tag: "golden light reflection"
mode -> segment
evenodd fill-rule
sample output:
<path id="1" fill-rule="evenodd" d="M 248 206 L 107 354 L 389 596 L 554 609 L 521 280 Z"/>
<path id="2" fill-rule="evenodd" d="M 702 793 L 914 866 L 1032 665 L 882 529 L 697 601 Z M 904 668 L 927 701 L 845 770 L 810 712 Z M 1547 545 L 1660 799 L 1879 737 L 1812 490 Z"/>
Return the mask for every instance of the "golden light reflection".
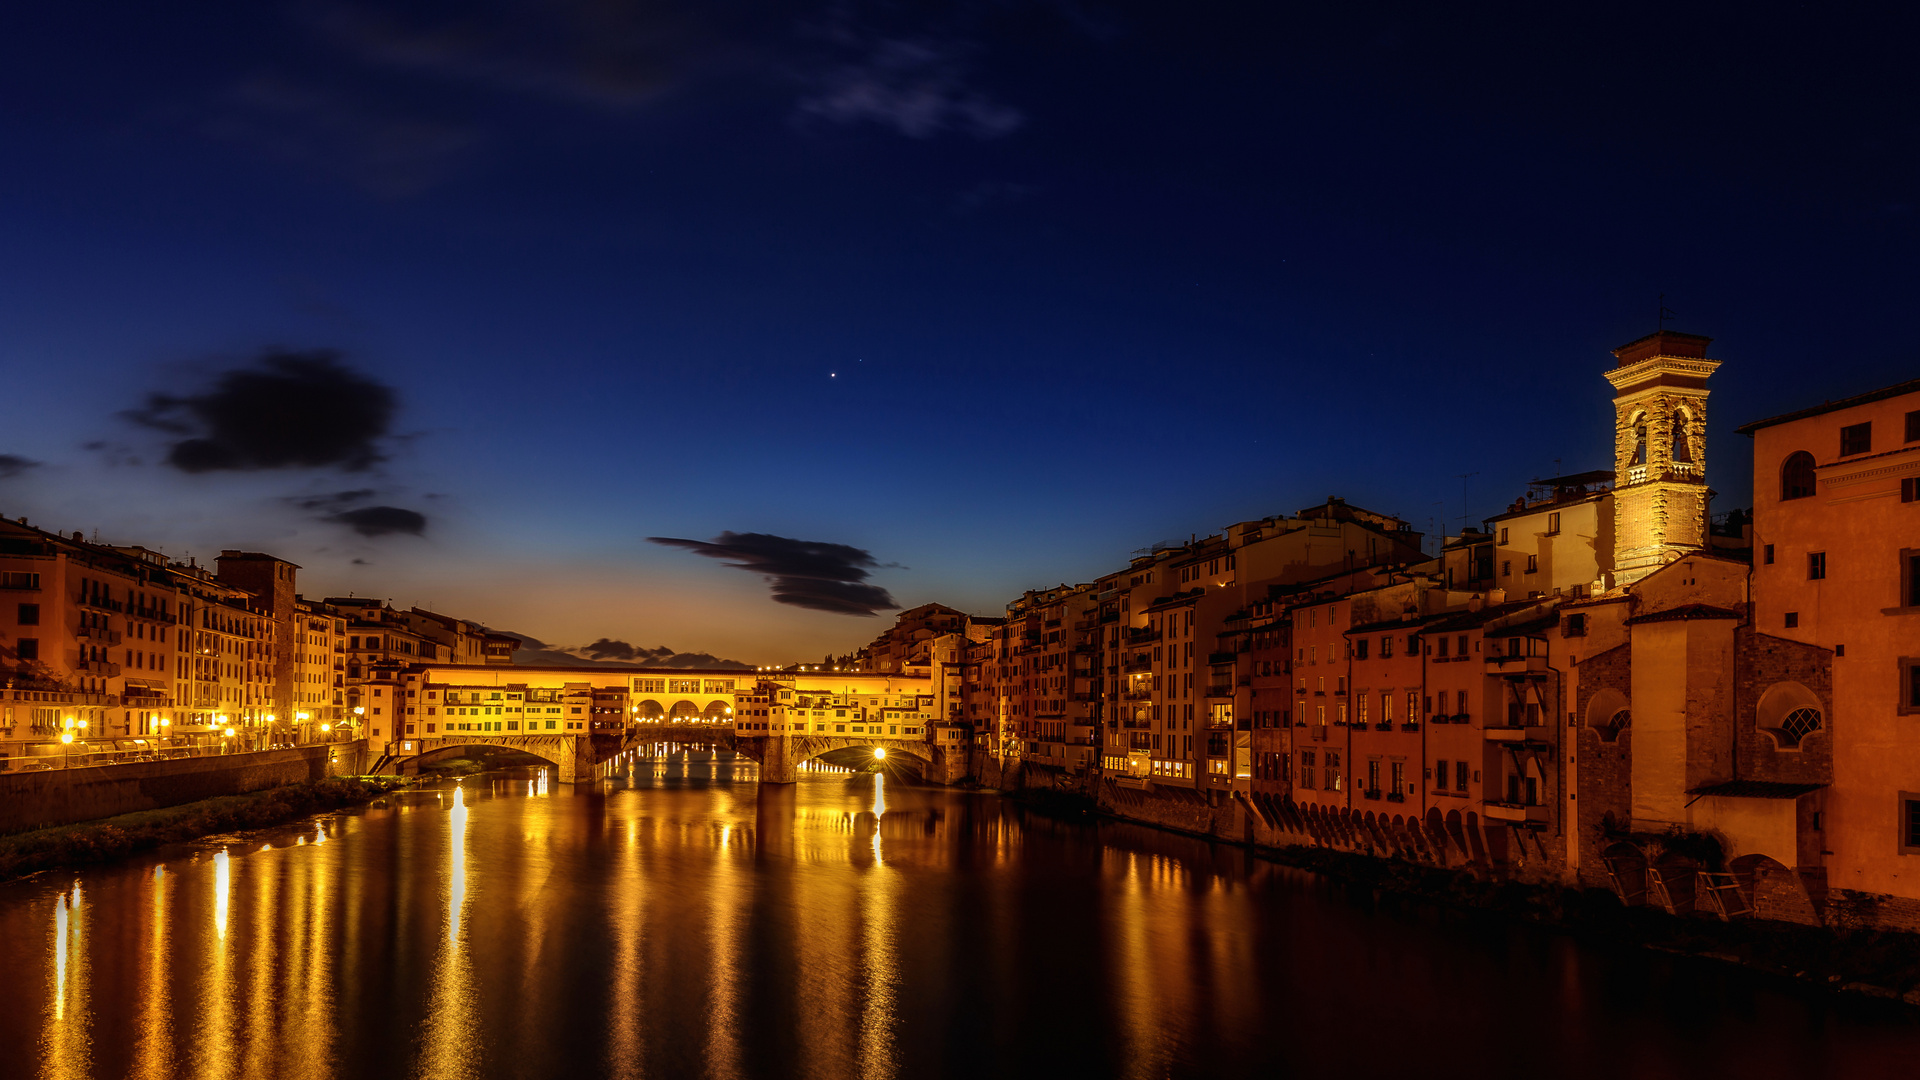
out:
<path id="1" fill-rule="evenodd" d="M 721 829 L 717 846 L 722 850 L 713 861 L 713 871 L 709 927 L 709 950 L 712 957 L 712 978 L 706 1054 L 709 1076 L 728 1078 L 740 1075 L 737 1006 L 741 972 L 736 950 L 738 942 L 745 937 L 744 927 L 737 925 L 742 916 L 741 861 L 751 858 L 749 853 L 726 853 L 726 831 Z"/>
<path id="2" fill-rule="evenodd" d="M 624 1079 L 643 1077 L 646 1008 L 642 996 L 645 958 L 642 943 L 648 884 L 639 855 L 640 841 L 638 822 L 629 819 L 618 843 L 613 871 L 607 878 L 606 904 L 614 940 L 614 960 L 611 973 L 612 1005 L 607 1076 Z"/>
<path id="3" fill-rule="evenodd" d="M 425 1080 L 457 1080 L 478 1075 L 478 1043 L 471 963 L 465 944 L 466 873 L 468 810 L 464 801 L 464 789 L 456 785 L 450 816 L 449 861 L 447 896 L 447 934 L 438 952 L 425 1027 L 424 1048 L 416 1075 Z"/>
<path id="4" fill-rule="evenodd" d="M 222 849 L 213 856 L 215 875 L 215 923 L 217 936 L 224 941 L 228 920 L 231 877 L 230 870 L 230 859 L 226 850 Z"/>
<path id="5" fill-rule="evenodd" d="M 252 892 L 251 916 L 245 942 L 251 953 L 244 989 L 237 997 L 245 1010 L 239 1035 L 245 1051 L 240 1075 L 250 1079 L 274 1074 L 282 1059 L 281 1041 L 286 1032 L 281 1020 L 279 1006 L 282 996 L 274 990 L 277 947 L 283 938 L 277 926 L 284 920 L 280 902 L 280 867 L 269 862 L 255 861 L 249 881 Z"/>
<path id="6" fill-rule="evenodd" d="M 91 1076 L 90 1018 L 88 995 L 89 964 L 86 953 L 80 886 L 76 884 L 70 894 L 60 893 L 55 903 L 52 982 L 47 1021 L 42 1038 L 43 1076 L 53 1080 Z"/>
<path id="7" fill-rule="evenodd" d="M 164 866 L 156 867 L 147 885 L 151 900 L 151 924 L 146 946 L 138 1040 L 135 1049 L 135 1076 L 157 1080 L 173 1075 L 173 1049 L 170 983 L 168 899 L 169 883 Z"/>
<path id="8" fill-rule="evenodd" d="M 863 1080 L 880 1080 L 893 1077 L 898 1069 L 894 1051 L 899 976 L 895 927 L 895 892 L 898 886 L 898 872 L 886 867 L 881 857 L 882 821 L 886 811 L 883 774 L 875 773 L 871 849 L 874 862 L 861 879 L 862 948 L 860 957 L 864 971 L 865 992 L 860 1014 L 859 1072 Z"/>
<path id="9" fill-rule="evenodd" d="M 223 849 L 214 854 L 214 919 L 216 933 L 209 946 L 212 953 L 206 966 L 207 975 L 204 993 L 206 1004 L 205 1014 L 196 1025 L 194 1041 L 197 1060 L 192 1073 L 198 1077 L 224 1077 L 232 1075 L 238 1054 L 235 1010 L 237 994 L 231 943 L 227 939 L 233 864 L 227 851 Z"/>

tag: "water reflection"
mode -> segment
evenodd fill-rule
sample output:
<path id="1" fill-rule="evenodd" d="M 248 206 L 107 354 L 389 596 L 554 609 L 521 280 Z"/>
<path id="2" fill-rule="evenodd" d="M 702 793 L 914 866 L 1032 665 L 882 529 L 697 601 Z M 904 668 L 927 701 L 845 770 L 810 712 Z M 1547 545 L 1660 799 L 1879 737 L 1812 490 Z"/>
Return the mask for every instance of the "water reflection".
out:
<path id="1" fill-rule="evenodd" d="M 1861 1019 L 1654 956 L 1600 952 L 1523 928 L 1430 922 L 1435 916 L 1381 914 L 1329 895 L 1311 879 L 1199 842 L 1116 825 L 1072 825 L 1029 815 L 999 797 L 909 786 L 885 775 L 811 770 L 782 788 L 717 780 L 679 759 L 663 780 L 643 755 L 589 784 L 543 786 L 538 772 L 479 777 L 284 832 L 165 851 L 166 867 L 134 864 L 87 873 L 83 893 L 69 880 L 0 886 L 0 971 L 29 974 L 0 982 L 0 1048 L 21 1047 L 45 1077 L 347 1077 L 373 1080 L 502 1076 L 815 1077 L 1381 1075 L 1481 1078 L 1551 1069 L 1574 1078 L 1788 1072 L 1811 1077 L 1902 1075 L 1920 1046 L 1915 1027 Z"/>
<path id="2" fill-rule="evenodd" d="M 895 1007 L 899 976 L 895 946 L 895 891 L 898 875 L 886 866 L 882 855 L 882 822 L 886 814 L 885 775 L 878 772 L 871 775 L 873 788 L 871 852 L 872 862 L 862 879 L 862 958 L 865 969 L 864 998 L 860 1015 L 859 1074 L 864 1080 L 887 1080 L 897 1072 L 892 1043 L 898 1018 Z"/>
<path id="3" fill-rule="evenodd" d="M 44 1076 L 60 1079 L 91 1076 L 91 1060 L 89 1000 L 89 966 L 81 888 L 77 883 L 69 893 L 62 892 L 54 901 L 52 976 L 43 1044 Z"/>
<path id="4" fill-rule="evenodd" d="M 478 1067 L 471 964 L 464 941 L 467 897 L 467 832 L 469 817 L 463 786 L 455 786 L 448 821 L 449 836 L 446 899 L 446 930 L 435 961 L 431 996 L 425 1020 L 425 1032 L 418 1076 L 425 1080 L 455 1080 L 478 1075 Z"/>
<path id="5" fill-rule="evenodd" d="M 143 983 L 140 998 L 140 1014 L 138 1041 L 135 1048 L 136 1076 L 156 1080 L 169 1076 L 173 1068 L 173 1041 L 169 955 L 168 876 L 163 865 L 156 867 L 145 883 L 150 905 L 150 918 L 143 954 Z"/>

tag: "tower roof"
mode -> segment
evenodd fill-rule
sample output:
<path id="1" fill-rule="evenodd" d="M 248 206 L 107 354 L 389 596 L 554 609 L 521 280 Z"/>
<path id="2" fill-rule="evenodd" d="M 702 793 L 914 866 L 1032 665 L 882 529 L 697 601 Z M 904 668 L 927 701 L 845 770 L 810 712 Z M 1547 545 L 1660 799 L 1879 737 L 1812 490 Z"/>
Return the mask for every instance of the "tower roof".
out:
<path id="1" fill-rule="evenodd" d="M 1625 367 L 1655 356 L 1665 356 L 1704 359 L 1712 338 L 1667 330 L 1660 330 L 1612 350 L 1620 366 Z"/>

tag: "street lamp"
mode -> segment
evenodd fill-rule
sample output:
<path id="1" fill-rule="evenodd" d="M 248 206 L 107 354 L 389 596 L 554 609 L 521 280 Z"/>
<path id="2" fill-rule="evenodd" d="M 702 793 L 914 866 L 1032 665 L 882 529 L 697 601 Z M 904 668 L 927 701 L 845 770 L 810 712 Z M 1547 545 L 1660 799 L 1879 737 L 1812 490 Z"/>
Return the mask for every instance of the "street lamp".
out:
<path id="1" fill-rule="evenodd" d="M 882 747 L 875 747 L 873 753 L 874 759 L 884 759 L 886 756 L 886 749 Z"/>

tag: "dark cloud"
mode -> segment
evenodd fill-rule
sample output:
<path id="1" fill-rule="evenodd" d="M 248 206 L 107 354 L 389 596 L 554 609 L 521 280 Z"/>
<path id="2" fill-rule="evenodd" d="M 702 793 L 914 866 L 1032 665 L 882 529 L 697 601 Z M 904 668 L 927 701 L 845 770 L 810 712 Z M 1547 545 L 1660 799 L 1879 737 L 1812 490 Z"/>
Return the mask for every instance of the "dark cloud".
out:
<path id="1" fill-rule="evenodd" d="M 16 477 L 31 469 L 39 467 L 41 463 L 35 460 L 12 454 L 0 454 L 0 479 L 7 479 Z"/>
<path id="2" fill-rule="evenodd" d="M 752 666 L 739 661 L 717 657 L 709 653 L 681 653 L 667 646 L 652 648 L 636 647 L 624 641 L 602 637 L 590 645 L 573 647 L 551 645 L 525 634 L 508 633 L 521 642 L 512 659 L 517 665 L 598 666 L 622 668 L 636 667 L 697 669 L 708 668 L 745 669 Z"/>
<path id="3" fill-rule="evenodd" d="M 348 526 L 361 535 L 368 537 L 379 537 L 399 533 L 421 536 L 427 525 L 427 518 L 416 511 L 388 506 L 372 506 L 338 512 L 326 516 L 323 520 Z"/>
<path id="4" fill-rule="evenodd" d="M 762 574 L 770 581 L 775 602 L 833 613 L 868 616 L 900 607 L 883 587 L 864 583 L 869 568 L 879 566 L 869 551 L 846 545 L 794 539 L 769 534 L 724 532 L 712 542 L 650 536 L 650 542 L 684 548 L 704 556 L 725 561 L 728 565 Z"/>
<path id="5" fill-rule="evenodd" d="M 122 414 L 134 423 L 184 438 L 171 445 L 167 463 L 185 472 L 337 467 L 350 472 L 364 470 L 386 459 L 378 442 L 387 435 L 396 405 L 394 390 L 344 366 L 335 351 L 319 350 L 302 352 L 270 351 L 253 366 L 221 373 L 210 391 L 187 398 L 155 393 L 140 407 Z"/>

